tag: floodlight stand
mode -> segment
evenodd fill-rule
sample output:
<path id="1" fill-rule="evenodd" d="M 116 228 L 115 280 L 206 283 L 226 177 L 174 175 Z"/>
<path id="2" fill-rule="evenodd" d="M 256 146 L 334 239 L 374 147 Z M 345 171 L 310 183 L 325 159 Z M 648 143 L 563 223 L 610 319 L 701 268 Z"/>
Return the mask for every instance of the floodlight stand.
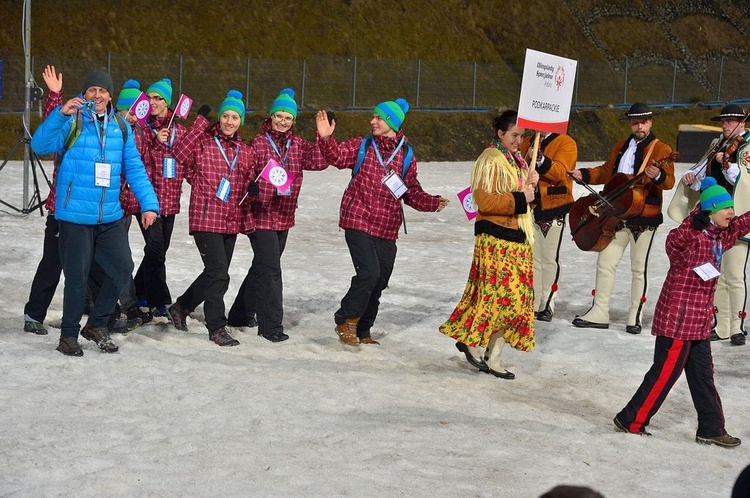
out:
<path id="1" fill-rule="evenodd" d="M 31 0 L 24 0 L 23 8 L 24 32 L 25 74 L 25 101 L 23 117 L 23 136 L 11 151 L 9 155 L 0 166 L 0 172 L 15 155 L 19 149 L 23 146 L 23 203 L 21 207 L 14 206 L 0 199 L 0 203 L 20 213 L 27 214 L 39 208 L 40 215 L 45 215 L 42 208 L 45 201 L 41 197 L 36 167 L 38 167 L 47 183 L 51 187 L 51 183 L 38 156 L 34 153 L 30 146 L 31 139 L 30 126 L 31 104 L 31 92 L 35 85 L 31 72 L 30 39 L 30 16 Z M 29 197 L 30 181 L 30 174 L 33 179 L 33 194 Z"/>

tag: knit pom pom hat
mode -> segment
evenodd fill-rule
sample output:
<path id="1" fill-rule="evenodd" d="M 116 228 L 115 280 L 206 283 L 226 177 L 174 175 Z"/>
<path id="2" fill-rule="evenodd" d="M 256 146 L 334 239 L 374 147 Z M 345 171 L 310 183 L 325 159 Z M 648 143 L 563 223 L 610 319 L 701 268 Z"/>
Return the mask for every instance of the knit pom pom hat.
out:
<path id="1" fill-rule="evenodd" d="M 241 125 L 244 125 L 245 115 L 245 107 L 243 101 L 242 102 L 243 97 L 242 93 L 237 90 L 232 89 L 227 92 L 226 97 L 219 107 L 218 111 L 219 117 L 225 112 L 230 110 L 238 113 L 241 120 Z"/>
<path id="2" fill-rule="evenodd" d="M 387 101 L 379 103 L 374 109 L 374 113 L 378 115 L 392 130 L 396 131 L 400 130 L 406 114 L 410 108 L 408 102 L 402 98 L 399 98 L 394 101 Z"/>
<path id="3" fill-rule="evenodd" d="M 713 214 L 723 209 L 733 207 L 733 200 L 731 196 L 725 188 L 718 185 L 716 179 L 712 177 L 706 177 L 701 183 L 700 207 L 702 211 L 707 211 Z"/>
<path id="4" fill-rule="evenodd" d="M 123 83 L 123 88 L 119 94 L 116 106 L 116 111 L 128 111 L 141 94 L 140 84 L 137 80 L 131 79 Z"/>
<path id="5" fill-rule="evenodd" d="M 165 78 L 154 83 L 146 89 L 146 94 L 152 93 L 156 93 L 164 99 L 168 107 L 171 106 L 173 90 L 172 89 L 172 83 L 169 78 Z"/>
<path id="6" fill-rule="evenodd" d="M 294 100 L 295 94 L 294 90 L 290 88 L 284 88 L 274 101 L 270 109 L 269 114 L 273 114 L 277 112 L 286 112 L 292 115 L 296 119 L 298 111 L 296 100 Z"/>

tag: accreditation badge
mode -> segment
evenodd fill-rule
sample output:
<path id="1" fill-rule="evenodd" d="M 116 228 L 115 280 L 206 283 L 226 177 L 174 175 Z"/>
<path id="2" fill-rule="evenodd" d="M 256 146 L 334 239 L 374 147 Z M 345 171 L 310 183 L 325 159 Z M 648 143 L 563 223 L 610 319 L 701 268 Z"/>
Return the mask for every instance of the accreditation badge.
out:
<path id="1" fill-rule="evenodd" d="M 222 177 L 222 179 L 216 193 L 217 197 L 224 202 L 227 202 L 231 191 L 231 185 L 229 181 L 226 177 Z"/>
<path id="2" fill-rule="evenodd" d="M 393 171 L 391 171 L 380 180 L 386 187 L 393 196 L 397 200 L 401 198 L 406 192 L 407 188 L 405 184 L 401 178 Z"/>
<path id="3" fill-rule="evenodd" d="M 172 179 L 176 177 L 176 161 L 173 157 L 169 156 L 165 156 L 163 159 L 163 177 L 167 179 Z"/>
<path id="4" fill-rule="evenodd" d="M 101 163 L 97 162 L 95 165 L 95 186 L 100 187 L 110 187 L 110 183 L 111 165 L 107 163 Z"/>

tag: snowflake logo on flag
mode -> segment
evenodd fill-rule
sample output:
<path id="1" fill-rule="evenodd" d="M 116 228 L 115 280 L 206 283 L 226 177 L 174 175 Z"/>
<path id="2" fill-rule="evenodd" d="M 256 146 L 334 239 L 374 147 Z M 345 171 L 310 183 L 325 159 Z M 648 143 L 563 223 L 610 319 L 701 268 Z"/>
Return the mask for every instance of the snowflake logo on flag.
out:
<path id="1" fill-rule="evenodd" d="M 181 116 L 187 116 L 191 105 L 191 101 L 187 99 L 184 99 L 179 109 L 179 113 L 177 113 Z"/>
<path id="2" fill-rule="evenodd" d="M 268 175 L 269 180 L 275 187 L 279 187 L 287 183 L 288 177 L 286 170 L 280 166 L 274 166 L 269 170 Z"/>
<path id="3" fill-rule="evenodd" d="M 463 207 L 466 212 L 470 213 L 474 213 L 476 212 L 473 200 L 473 195 L 470 193 L 463 198 Z"/>
<path id="4" fill-rule="evenodd" d="M 142 120 L 146 118 L 150 110 L 150 106 L 148 100 L 144 100 L 140 102 L 135 108 L 134 113 L 138 120 Z"/>

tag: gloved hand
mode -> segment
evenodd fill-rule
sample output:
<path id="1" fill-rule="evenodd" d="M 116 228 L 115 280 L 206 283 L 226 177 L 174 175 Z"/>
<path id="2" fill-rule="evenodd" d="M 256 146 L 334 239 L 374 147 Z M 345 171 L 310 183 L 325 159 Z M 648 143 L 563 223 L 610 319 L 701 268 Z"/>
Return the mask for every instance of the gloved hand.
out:
<path id="1" fill-rule="evenodd" d="M 252 180 L 248 186 L 247 193 L 250 196 L 258 196 L 259 194 L 259 186 L 257 182 Z"/>
<path id="2" fill-rule="evenodd" d="M 691 227 L 697 230 L 701 231 L 705 229 L 710 223 L 710 219 L 708 211 L 701 211 L 695 215 L 691 223 Z"/>
<path id="3" fill-rule="evenodd" d="M 203 104 L 198 110 L 196 114 L 204 116 L 207 120 L 211 111 L 211 107 L 207 105 Z"/>

